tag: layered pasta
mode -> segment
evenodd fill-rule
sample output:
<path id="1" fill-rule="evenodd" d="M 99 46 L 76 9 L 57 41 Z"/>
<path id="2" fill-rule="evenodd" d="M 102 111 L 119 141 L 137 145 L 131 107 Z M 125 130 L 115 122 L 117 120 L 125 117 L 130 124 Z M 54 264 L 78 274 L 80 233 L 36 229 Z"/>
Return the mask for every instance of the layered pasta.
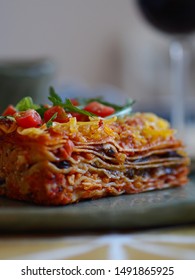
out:
<path id="1" fill-rule="evenodd" d="M 91 117 L 84 121 L 80 121 L 75 117 L 69 116 L 68 121 L 62 123 L 53 121 L 52 126 L 47 126 L 45 122 L 38 127 L 23 128 L 14 119 L 7 117 L 0 119 L 0 194 L 9 198 L 26 201 L 30 201 L 42 205 L 65 205 L 87 199 L 95 199 L 110 196 L 116 196 L 124 194 L 131 194 L 185 185 L 188 180 L 187 176 L 189 171 L 189 159 L 185 152 L 183 143 L 175 137 L 175 133 L 167 121 L 150 113 L 136 113 L 119 118 L 115 116 L 109 118 Z"/>

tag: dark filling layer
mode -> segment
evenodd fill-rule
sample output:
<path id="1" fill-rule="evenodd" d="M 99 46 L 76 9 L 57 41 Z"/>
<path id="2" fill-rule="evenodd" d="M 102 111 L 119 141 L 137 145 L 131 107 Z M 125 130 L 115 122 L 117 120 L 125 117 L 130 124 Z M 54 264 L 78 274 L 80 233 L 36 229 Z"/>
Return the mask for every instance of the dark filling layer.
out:
<path id="1" fill-rule="evenodd" d="M 164 175 L 169 175 L 174 173 L 175 169 L 174 165 L 173 167 L 163 167 L 153 168 L 139 169 L 131 168 L 127 170 L 124 174 L 127 178 L 132 179 L 135 177 L 133 176 L 148 177 L 152 177 L 156 174 L 158 173 L 162 173 Z"/>
<path id="2" fill-rule="evenodd" d="M 67 169 L 71 167 L 71 163 L 65 160 L 57 162 L 53 162 L 54 165 L 60 169 Z"/>
<path id="3" fill-rule="evenodd" d="M 133 163 L 137 163 L 146 162 L 156 159 L 172 158 L 178 158 L 176 159 L 182 158 L 184 157 L 177 152 L 175 151 L 170 151 L 159 155 L 154 155 L 143 157 L 141 157 L 131 162 Z"/>

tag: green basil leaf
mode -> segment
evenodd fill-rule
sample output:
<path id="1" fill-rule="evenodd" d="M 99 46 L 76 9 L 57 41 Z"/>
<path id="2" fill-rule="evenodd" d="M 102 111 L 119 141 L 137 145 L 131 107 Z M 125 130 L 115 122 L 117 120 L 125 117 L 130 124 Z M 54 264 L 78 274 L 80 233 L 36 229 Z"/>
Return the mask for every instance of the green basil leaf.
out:
<path id="1" fill-rule="evenodd" d="M 19 111 L 25 111 L 29 109 L 35 109 L 39 108 L 39 105 L 35 104 L 34 103 L 32 99 L 32 98 L 27 96 L 27 97 L 22 98 L 18 103 L 17 102 L 16 109 Z"/>

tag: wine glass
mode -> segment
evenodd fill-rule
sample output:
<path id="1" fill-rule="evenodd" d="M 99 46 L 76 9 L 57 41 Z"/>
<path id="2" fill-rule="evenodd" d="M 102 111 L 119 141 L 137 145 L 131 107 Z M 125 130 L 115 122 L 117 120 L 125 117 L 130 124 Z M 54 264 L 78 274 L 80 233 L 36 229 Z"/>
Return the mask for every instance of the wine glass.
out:
<path id="1" fill-rule="evenodd" d="M 189 66 L 188 64 L 189 62 L 187 42 L 186 38 L 190 36 L 185 36 L 195 31 L 195 0 L 134 0 L 141 13 L 148 22 L 153 26 L 160 31 L 165 33 L 169 35 L 170 41 L 169 53 L 170 57 L 171 73 L 171 92 L 172 96 L 171 117 L 171 122 L 174 128 L 175 128 L 180 132 L 180 136 L 184 136 L 185 113 L 184 106 L 184 94 L 187 90 L 187 83 Z"/>

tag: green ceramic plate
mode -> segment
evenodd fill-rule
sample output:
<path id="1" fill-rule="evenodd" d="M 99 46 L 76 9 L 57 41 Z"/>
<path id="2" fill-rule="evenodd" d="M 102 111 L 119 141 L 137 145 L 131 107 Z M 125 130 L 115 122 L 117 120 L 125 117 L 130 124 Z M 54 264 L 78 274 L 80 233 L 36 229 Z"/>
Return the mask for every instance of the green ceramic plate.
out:
<path id="1" fill-rule="evenodd" d="M 72 205 L 56 207 L 42 207 L 26 203 L 0 198 L 0 232 L 22 232 L 26 231 L 33 232 L 64 232 L 75 230 L 119 230 L 145 228 L 161 226 L 176 225 L 186 224 L 195 222 L 195 176 L 186 186 L 163 190 L 153 191 L 145 193 L 130 195 L 124 195 L 117 197 L 110 197 L 97 200 L 85 201 Z"/>

